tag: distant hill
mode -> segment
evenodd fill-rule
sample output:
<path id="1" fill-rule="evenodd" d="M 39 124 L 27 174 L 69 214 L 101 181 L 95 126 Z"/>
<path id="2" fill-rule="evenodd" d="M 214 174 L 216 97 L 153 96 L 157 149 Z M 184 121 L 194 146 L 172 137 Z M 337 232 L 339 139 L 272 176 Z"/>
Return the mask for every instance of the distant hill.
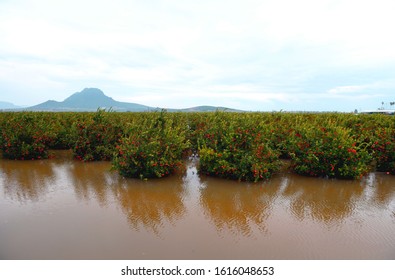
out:
<path id="1" fill-rule="evenodd" d="M 112 108 L 112 110 L 117 111 L 131 111 L 136 112 L 149 111 L 154 110 L 154 108 L 135 103 L 131 103 L 123 102 L 116 101 L 110 97 L 106 96 L 100 89 L 92 88 L 85 88 L 83 91 L 75 93 L 61 102 L 50 100 L 40 104 L 30 107 L 26 108 L 27 110 L 38 111 L 95 111 L 99 108 L 106 109 Z"/>
<path id="2" fill-rule="evenodd" d="M 185 112 L 210 112 L 216 111 L 235 112 L 242 112 L 239 110 L 233 109 L 225 107 L 206 106 L 205 106 L 196 106 L 198 107 L 194 107 L 183 109 L 178 110 L 178 111 Z"/>
<path id="3" fill-rule="evenodd" d="M 9 102 L 6 102 L 0 101 L 0 110 L 9 109 L 16 109 L 20 108 L 20 107 Z"/>
<path id="4" fill-rule="evenodd" d="M 94 88 L 86 88 L 80 92 L 75 93 L 61 102 L 50 100 L 34 106 L 26 108 L 23 110 L 34 111 L 95 111 L 99 108 L 104 109 L 110 109 L 114 111 L 124 112 L 128 111 L 133 112 L 156 111 L 162 109 L 147 106 L 135 103 L 119 102 L 110 97 L 106 96 L 100 89 Z M 200 106 L 184 109 L 166 109 L 170 112 L 207 112 L 219 110 L 220 111 L 239 111 L 237 110 L 223 107 L 205 106 Z"/>

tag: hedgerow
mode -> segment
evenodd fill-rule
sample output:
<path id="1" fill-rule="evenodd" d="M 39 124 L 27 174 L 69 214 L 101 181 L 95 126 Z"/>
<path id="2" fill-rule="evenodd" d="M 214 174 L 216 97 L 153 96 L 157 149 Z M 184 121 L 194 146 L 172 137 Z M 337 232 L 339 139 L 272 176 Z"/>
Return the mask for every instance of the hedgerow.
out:
<path id="1" fill-rule="evenodd" d="M 28 159 L 41 159 L 48 158 L 48 146 L 53 140 L 54 135 L 50 125 L 45 120 L 40 113 L 28 113 L 9 113 L 6 119 L 2 121 L 1 134 L 1 145 L 3 157 L 9 159 L 27 160 Z"/>
<path id="2" fill-rule="evenodd" d="M 354 179 L 359 178 L 367 173 L 370 169 L 370 164 L 372 157 L 367 150 L 366 144 L 360 143 L 358 137 L 352 135 L 350 129 L 334 125 L 328 125 L 325 127 L 315 126 L 304 126 L 299 128 L 294 131 L 292 139 L 292 165 L 295 172 L 303 175 L 334 178 Z"/>
<path id="3" fill-rule="evenodd" d="M 106 112 L 100 109 L 97 113 L 0 112 L 0 148 L 4 159 L 43 159 L 49 157 L 49 149 L 71 149 L 75 158 L 82 161 L 113 160 L 113 167 L 122 175 L 127 177 L 148 178 L 164 177 L 173 173 L 182 163 L 188 153 L 200 155 L 199 173 L 207 175 L 236 180 L 255 181 L 267 179 L 278 171 L 281 159 L 290 159 L 292 171 L 302 175 L 333 178 L 357 179 L 370 171 L 388 172 L 395 175 L 395 120 L 393 116 L 361 115 L 330 113 L 317 114 L 305 113 L 229 113 L 225 112 L 205 113 L 170 113 L 166 112 L 124 113 Z"/>
<path id="4" fill-rule="evenodd" d="M 240 120 L 232 118 L 237 115 L 230 115 L 227 113 L 221 113 L 217 112 L 212 117 L 207 128 L 203 130 L 199 139 L 199 151 L 200 161 L 199 168 L 200 172 L 212 176 L 245 181 L 257 181 L 270 178 L 274 172 L 278 171 L 280 164 L 277 152 L 270 148 L 265 137 L 265 131 L 252 125 L 252 123 L 241 126 Z"/>
<path id="5" fill-rule="evenodd" d="M 184 151 L 189 148 L 189 143 L 185 136 L 185 128 L 175 124 L 174 120 L 167 115 L 164 111 L 158 113 L 144 114 L 139 121 L 128 125 L 126 136 L 121 139 L 119 145 L 116 146 L 116 154 L 113 161 L 113 166 L 122 176 L 142 179 L 149 178 L 159 178 L 167 176 L 173 173 L 181 164 Z"/>
<path id="6" fill-rule="evenodd" d="M 86 118 L 74 123 L 74 130 L 76 134 L 76 140 L 73 146 L 73 153 L 75 158 L 79 160 L 88 161 L 111 160 L 115 151 L 115 148 L 123 133 L 122 127 L 120 123 L 114 121 L 112 113 L 106 112 L 103 110 L 98 110 L 94 115 L 89 114 Z"/>

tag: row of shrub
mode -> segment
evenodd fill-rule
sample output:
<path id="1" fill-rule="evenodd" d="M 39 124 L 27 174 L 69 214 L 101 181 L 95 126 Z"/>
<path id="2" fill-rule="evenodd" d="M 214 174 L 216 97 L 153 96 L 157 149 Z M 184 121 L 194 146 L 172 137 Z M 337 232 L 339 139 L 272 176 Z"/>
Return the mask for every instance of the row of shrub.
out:
<path id="1" fill-rule="evenodd" d="M 0 142 L 1 140 L 1 147 L 4 158 L 25 160 L 23 159 L 41 159 L 48 158 L 48 149 L 54 138 L 53 132 L 51 129 L 51 124 L 44 118 L 37 114 L 7 114 L 6 116 L 2 115 Z"/>
<path id="2" fill-rule="evenodd" d="M 261 127 L 257 126 L 254 122 L 244 120 L 237 115 L 232 115 L 237 118 L 228 118 L 226 114 L 217 112 L 217 113 L 206 119 L 206 126 L 196 131 L 197 141 L 197 149 L 200 156 L 200 170 L 208 175 L 240 180 L 247 181 L 257 181 L 270 178 L 274 172 L 280 168 L 279 153 L 271 147 L 270 143 L 266 137 L 268 130 L 267 126 Z"/>
<path id="3" fill-rule="evenodd" d="M 181 165 L 184 153 L 189 147 L 189 143 L 185 136 L 186 132 L 185 128 L 179 125 L 163 111 L 155 115 L 142 115 L 143 117 L 137 121 L 128 125 L 124 135 L 120 140 L 116 148 L 116 153 L 113 162 L 114 168 L 118 170 L 120 174 L 126 177 L 151 178 L 156 177 L 158 178 L 167 176 L 173 173 Z"/>
<path id="4" fill-rule="evenodd" d="M 34 112 L 12 112 L 0 114 L 0 143 L 3 157 L 10 159 L 41 159 L 50 157 L 49 149 L 72 149 L 74 158 L 84 161 L 112 160 L 114 168 L 123 176 L 141 178 L 163 177 L 172 174 L 181 164 L 183 159 L 188 152 L 197 153 L 200 157 L 199 169 L 201 173 L 224 178 L 247 181 L 257 181 L 269 178 L 280 169 L 281 159 L 290 159 L 292 170 L 301 175 L 335 178 L 359 178 L 371 170 L 384 171 L 395 175 L 395 118 L 390 116 L 373 115 L 331 114 L 261 113 L 171 113 L 163 112 L 137 113 L 118 113 L 99 110 L 95 113 L 56 113 Z"/>

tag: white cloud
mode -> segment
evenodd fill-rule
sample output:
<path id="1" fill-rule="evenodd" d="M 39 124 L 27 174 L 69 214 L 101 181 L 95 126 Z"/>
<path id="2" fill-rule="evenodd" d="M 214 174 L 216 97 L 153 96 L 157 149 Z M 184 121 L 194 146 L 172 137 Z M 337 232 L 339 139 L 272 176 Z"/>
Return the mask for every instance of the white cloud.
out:
<path id="1" fill-rule="evenodd" d="M 365 85 L 356 85 L 352 86 L 340 86 L 333 88 L 328 91 L 328 93 L 332 94 L 345 93 L 355 92 L 359 92 L 367 88 L 369 86 Z"/>
<path id="2" fill-rule="evenodd" d="M 226 102 L 233 105 L 255 108 L 257 103 L 266 102 L 272 106 L 303 106 L 309 102 L 319 103 L 321 98 L 327 98 L 328 106 L 339 106 L 339 102 L 334 103 L 329 101 L 357 94 L 389 95 L 389 90 L 395 88 L 395 82 L 388 78 L 394 73 L 395 65 L 395 41 L 393 34 L 395 2 L 387 0 L 361 1 L 352 0 L 336 1 L 332 0 L 268 1 L 253 0 L 239 1 L 184 1 L 170 0 L 136 1 L 116 0 L 112 1 L 42 0 L 31 1 L 18 0 L 0 2 L 0 92 L 7 90 L 22 93 L 12 95 L 14 103 L 22 103 L 16 99 L 29 94 L 59 100 L 86 85 L 114 90 L 109 95 L 159 106 L 163 103 L 177 102 L 171 107 L 179 107 L 196 102 L 208 104 Z M 38 102 L 37 97 L 31 96 L 31 102 Z M 338 72 L 346 73 L 340 80 Z M 8 99 L 0 93 L 0 100 Z M 379 85 L 387 80 L 387 85 Z M 55 91 L 62 95 L 54 96 Z"/>

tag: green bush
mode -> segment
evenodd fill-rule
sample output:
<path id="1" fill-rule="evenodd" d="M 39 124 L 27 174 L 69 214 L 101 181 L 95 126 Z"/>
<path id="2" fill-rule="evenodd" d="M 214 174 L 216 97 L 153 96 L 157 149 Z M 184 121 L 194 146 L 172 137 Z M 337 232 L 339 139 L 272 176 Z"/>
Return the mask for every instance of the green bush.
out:
<path id="1" fill-rule="evenodd" d="M 189 148 L 189 143 L 185 136 L 185 127 L 176 124 L 163 110 L 161 113 L 146 114 L 142 116 L 139 122 L 129 124 L 129 134 L 120 140 L 120 144 L 116 148 L 116 154 L 113 161 L 113 166 L 122 176 L 134 178 L 159 178 L 167 176 L 173 173 L 181 165 L 183 153 Z"/>
<path id="2" fill-rule="evenodd" d="M 7 116 L 7 120 L 3 121 L 1 135 L 1 147 L 4 158 L 11 159 L 17 159 L 21 160 L 30 159 L 41 159 L 48 158 L 48 147 L 53 139 L 53 135 L 49 124 L 45 120 L 40 113 L 12 113 Z"/>
<path id="3" fill-rule="evenodd" d="M 114 113 L 106 112 L 102 110 L 98 110 L 93 116 L 90 113 L 87 118 L 74 123 L 74 130 L 76 134 L 76 141 L 73 147 L 73 153 L 75 158 L 79 160 L 88 161 L 111 160 L 118 142 L 122 135 L 122 129 L 121 124 L 116 122 L 114 118 Z"/>
<path id="4" fill-rule="evenodd" d="M 269 142 L 266 137 L 268 133 L 264 127 L 257 128 L 254 122 L 254 119 L 247 115 L 240 119 L 232 119 L 237 115 L 232 115 L 217 112 L 209 121 L 210 124 L 202 134 L 199 140 L 199 154 L 200 158 L 199 171 L 204 174 L 224 178 L 245 181 L 257 181 L 270 178 L 280 167 L 279 154 L 270 147 Z"/>
<path id="5" fill-rule="evenodd" d="M 395 175 L 395 128 L 381 128 L 377 129 L 375 133 L 376 139 L 372 146 L 374 152 L 374 156 L 376 161 L 376 165 L 377 171 L 388 172 Z"/>
<path id="6" fill-rule="evenodd" d="M 54 133 L 54 138 L 50 145 L 50 149 L 72 149 L 77 139 L 77 135 L 74 124 L 81 121 L 77 118 L 85 116 L 84 113 L 60 112 L 62 113 L 49 113 L 48 120 L 51 124 L 52 129 Z"/>
<path id="7" fill-rule="evenodd" d="M 291 154 L 293 161 L 293 167 L 296 173 L 304 175 L 322 177 L 352 179 L 359 178 L 366 174 L 369 170 L 372 157 L 367 150 L 367 145 L 358 141 L 358 137 L 351 134 L 349 129 L 332 124 L 327 124 L 326 127 L 314 126 L 307 124 L 295 130 L 292 140 L 290 142 L 292 146 L 291 150 L 293 151 Z"/>

